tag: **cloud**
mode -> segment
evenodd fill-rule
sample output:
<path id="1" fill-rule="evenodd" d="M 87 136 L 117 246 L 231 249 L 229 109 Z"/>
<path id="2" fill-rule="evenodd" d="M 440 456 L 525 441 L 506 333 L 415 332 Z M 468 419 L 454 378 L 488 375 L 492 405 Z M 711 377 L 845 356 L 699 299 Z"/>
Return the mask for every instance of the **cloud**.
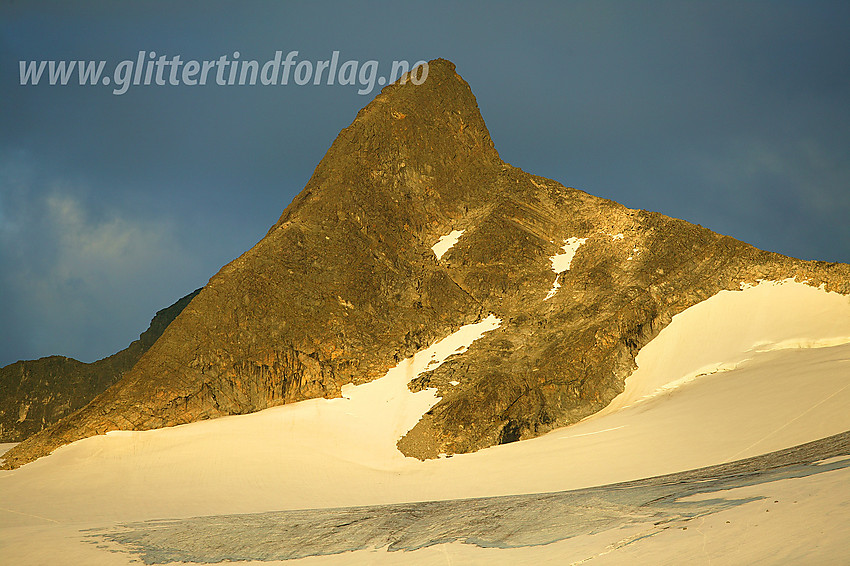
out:
<path id="1" fill-rule="evenodd" d="M 105 218 L 95 219 L 92 213 L 84 209 L 82 204 L 76 197 L 56 191 L 50 194 L 44 200 L 43 208 L 46 226 L 56 252 L 55 261 L 49 268 L 49 278 L 59 284 L 76 279 L 87 285 L 93 285 L 100 281 L 104 282 L 136 279 L 142 270 L 161 256 L 168 253 L 173 235 L 173 229 L 163 220 L 127 218 L 117 211 L 110 211 Z"/>
<path id="2" fill-rule="evenodd" d="M 108 355 L 124 347 L 142 332 L 155 312 L 192 289 L 192 284 L 180 276 L 182 270 L 197 271 L 196 263 L 182 245 L 177 224 L 173 218 L 146 215 L 129 207 L 102 206 L 90 195 L 99 193 L 58 179 L 46 183 L 20 165 L 7 163 L 0 174 L 0 265 L 0 303 L 4 316 L 0 337 L 0 366 L 19 359 L 54 354 L 70 355 L 87 362 Z"/>

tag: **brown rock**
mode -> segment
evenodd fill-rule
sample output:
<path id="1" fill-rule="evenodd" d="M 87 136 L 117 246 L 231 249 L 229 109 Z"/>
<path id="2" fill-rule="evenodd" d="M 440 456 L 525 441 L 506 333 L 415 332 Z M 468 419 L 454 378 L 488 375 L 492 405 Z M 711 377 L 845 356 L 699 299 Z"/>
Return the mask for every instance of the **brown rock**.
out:
<path id="1" fill-rule="evenodd" d="M 180 299 L 170 306 L 157 312 L 146 331 L 126 348 L 115 354 L 92 363 L 86 363 L 62 356 L 52 356 L 34 360 L 20 361 L 0 368 L 0 442 L 19 442 L 53 424 L 65 416 L 83 407 L 123 376 L 153 344 L 165 329 L 200 290 L 200 289 Z"/>
<path id="2" fill-rule="evenodd" d="M 442 399 L 398 445 L 405 454 L 424 458 L 463 452 L 538 435 L 596 412 L 621 391 L 636 354 L 677 313 L 723 289 L 736 289 L 743 282 L 794 277 L 850 294 L 850 266 L 801 261 L 762 251 L 709 230 L 655 213 L 633 210 L 514 168 L 500 161 L 470 89 L 447 60 L 432 61 L 424 84 L 388 85 L 340 134 L 306 186 L 257 245 L 222 269 L 123 378 L 84 408 L 7 453 L 7 466 L 20 466 L 65 443 L 118 428 L 146 429 L 253 411 L 317 396 L 336 397 L 342 384 L 377 379 L 399 360 L 491 312 L 502 319 L 502 325 L 435 370 L 419 377 L 410 387 L 438 387 Z M 555 278 L 549 259 L 568 237 L 585 238 L 554 297 L 544 300 Z M 466 232 L 438 262 L 429 247 L 454 228 Z"/>

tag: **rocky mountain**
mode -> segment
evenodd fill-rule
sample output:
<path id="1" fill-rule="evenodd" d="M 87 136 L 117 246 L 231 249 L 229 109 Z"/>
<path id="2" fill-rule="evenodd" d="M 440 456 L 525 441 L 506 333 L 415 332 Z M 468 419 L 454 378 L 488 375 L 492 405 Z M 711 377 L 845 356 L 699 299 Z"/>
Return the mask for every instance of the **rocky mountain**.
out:
<path id="1" fill-rule="evenodd" d="M 412 388 L 436 387 L 441 399 L 397 445 L 403 453 L 420 458 L 467 452 L 538 435 L 598 411 L 621 391 L 638 350 L 683 310 L 721 291 L 764 279 L 792 278 L 846 294 L 850 293 L 850 265 L 803 261 L 759 250 L 740 241 L 657 213 L 631 209 L 515 168 L 500 160 L 470 89 L 449 61 L 435 60 L 424 83 L 388 85 L 337 137 L 306 186 L 257 245 L 220 270 L 124 377 L 84 408 L 18 445 L 6 455 L 6 467 L 17 467 L 74 440 L 116 429 L 149 429 L 253 411 L 310 398 L 339 396 L 341 385 L 375 380 L 402 359 L 464 325 L 493 314 L 501 320 L 500 327 L 411 384 Z M 431 247 L 451 232 L 460 238 L 439 257 Z"/>
<path id="2" fill-rule="evenodd" d="M 0 442 L 19 442 L 51 425 L 71 413 L 83 407 L 123 376 L 153 344 L 188 303 L 199 293 L 200 288 L 156 313 L 146 331 L 126 348 L 110 356 L 91 363 L 86 363 L 63 356 L 50 356 L 35 360 L 18 361 L 0 369 Z"/>

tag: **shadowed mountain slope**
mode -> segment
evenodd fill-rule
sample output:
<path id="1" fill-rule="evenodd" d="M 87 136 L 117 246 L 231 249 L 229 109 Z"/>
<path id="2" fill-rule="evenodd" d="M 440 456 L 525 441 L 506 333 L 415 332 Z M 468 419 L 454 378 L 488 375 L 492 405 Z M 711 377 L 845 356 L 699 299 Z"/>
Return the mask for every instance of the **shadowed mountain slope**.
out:
<path id="1" fill-rule="evenodd" d="M 126 348 L 110 356 L 91 363 L 86 363 L 63 356 L 51 356 L 33 360 L 18 361 L 0 369 L 0 442 L 19 442 L 51 425 L 67 415 L 83 407 L 123 376 L 153 344 L 165 329 L 200 290 L 200 288 L 156 313 L 146 331 Z"/>

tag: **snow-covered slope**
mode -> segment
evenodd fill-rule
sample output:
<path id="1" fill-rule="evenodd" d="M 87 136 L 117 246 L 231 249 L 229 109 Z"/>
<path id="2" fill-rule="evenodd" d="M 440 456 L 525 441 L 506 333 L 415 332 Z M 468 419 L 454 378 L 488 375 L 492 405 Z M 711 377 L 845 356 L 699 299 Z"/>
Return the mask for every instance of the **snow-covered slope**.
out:
<path id="1" fill-rule="evenodd" d="M 637 357 L 638 368 L 627 381 L 625 391 L 604 411 L 577 424 L 531 440 L 494 447 L 476 453 L 423 462 L 402 456 L 393 445 L 437 400 L 432 390 L 411 394 L 405 384 L 424 369 L 430 369 L 500 324 L 493 316 L 465 328 L 395 367 L 383 379 L 343 390 L 343 399 L 317 399 L 258 412 L 147 432 L 116 432 L 79 441 L 20 469 L 0 472 L 0 562 L 20 564 L 61 563 L 127 564 L 131 556 L 106 552 L 84 541 L 83 529 L 139 520 L 463 498 L 569 490 L 677 472 L 763 454 L 850 430 L 850 298 L 791 281 L 767 282 L 735 292 L 725 291 L 678 315 Z M 682 531 L 609 551 L 626 532 L 604 532 L 537 547 L 486 549 L 454 543 L 410 553 L 362 552 L 303 560 L 304 564 L 412 563 L 557 563 L 594 557 L 593 563 L 628 563 L 641 557 L 657 564 L 701 541 Z M 842 487 L 850 477 L 846 469 L 807 478 L 773 482 L 768 491 L 801 501 L 800 508 L 776 515 L 774 527 L 760 531 L 765 545 L 803 514 L 821 523 L 850 506 L 850 495 Z M 714 532 L 700 540 L 714 547 L 717 556 L 733 551 L 737 535 Z M 749 504 L 710 517 L 711 528 L 721 529 L 734 515 L 736 524 L 749 521 Z M 822 535 L 822 548 L 837 548 L 834 537 L 846 537 L 846 531 Z M 814 536 L 809 529 L 792 530 L 792 536 Z"/>

